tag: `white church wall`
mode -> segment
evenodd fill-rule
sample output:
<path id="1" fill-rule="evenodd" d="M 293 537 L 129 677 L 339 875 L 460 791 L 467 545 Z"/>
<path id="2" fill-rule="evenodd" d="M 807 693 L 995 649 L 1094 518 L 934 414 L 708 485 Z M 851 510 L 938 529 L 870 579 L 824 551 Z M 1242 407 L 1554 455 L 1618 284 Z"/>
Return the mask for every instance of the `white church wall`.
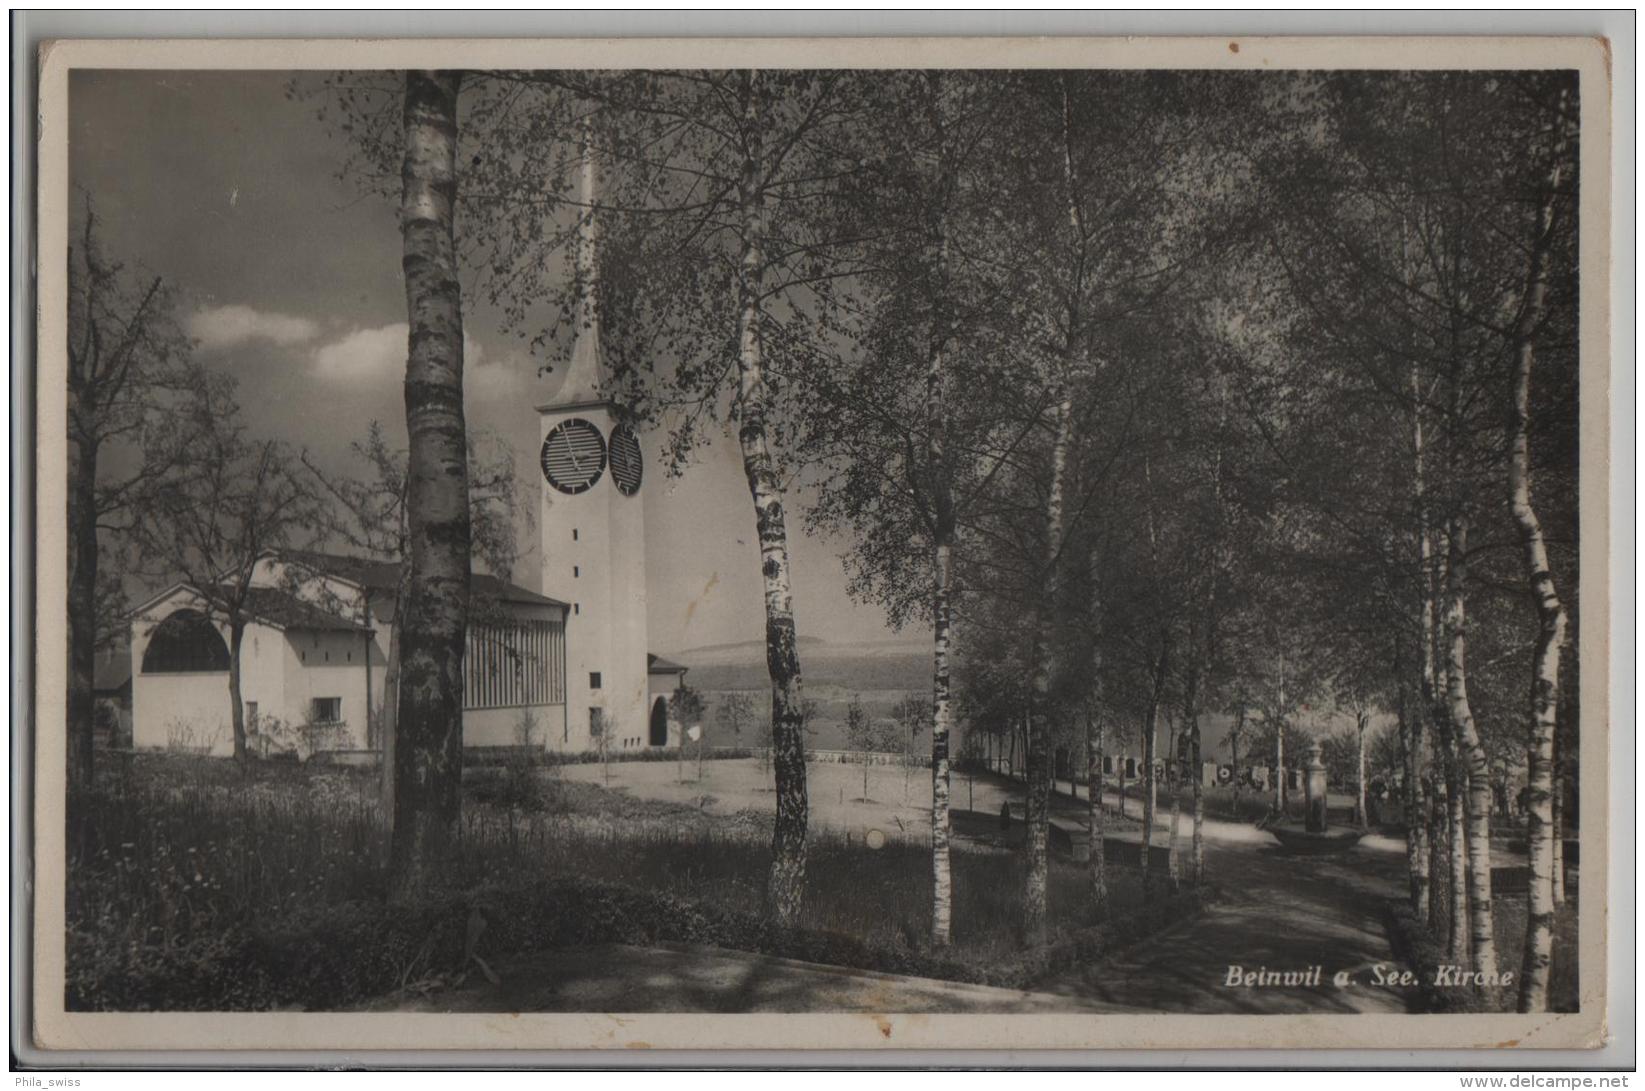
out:
<path id="1" fill-rule="evenodd" d="M 615 737 L 648 740 L 651 696 L 647 662 L 648 645 L 647 588 L 643 486 L 640 494 L 624 497 L 609 474 L 601 484 L 609 499 L 608 562 L 611 578 L 609 641 L 612 677 L 607 681 L 619 731 Z M 609 437 L 613 420 L 605 428 Z"/>
<path id="2" fill-rule="evenodd" d="M 315 731 L 314 749 L 361 749 L 367 746 L 368 725 L 366 688 L 366 641 L 363 634 L 348 632 L 311 632 L 295 631 L 285 634 L 283 659 L 285 666 L 284 715 L 291 724 L 311 724 L 315 699 L 335 698 L 339 700 L 340 722 Z"/>
<path id="3" fill-rule="evenodd" d="M 463 716 L 463 737 L 465 747 L 501 747 L 530 746 L 547 749 L 561 749 L 557 744 L 563 733 L 565 706 L 556 704 L 501 708 L 465 710 Z M 523 719 L 528 713 L 531 722 L 527 725 Z"/>
<path id="4" fill-rule="evenodd" d="M 137 674 L 133 683 L 133 747 L 142 750 L 169 750 L 227 756 L 232 754 L 232 730 L 226 672 L 180 672 L 160 674 Z"/>
<path id="5" fill-rule="evenodd" d="M 285 711 L 286 667 L 284 656 L 286 634 L 277 628 L 254 624 L 247 627 L 242 646 L 241 682 L 242 698 L 248 705 L 255 704 L 258 717 L 279 716 L 291 722 Z"/>
<path id="6" fill-rule="evenodd" d="M 643 495 L 622 496 L 609 469 L 585 492 L 572 495 L 559 492 L 546 482 L 540 484 L 543 594 L 570 603 L 566 619 L 566 729 L 549 744 L 558 750 L 585 751 L 599 748 L 590 728 L 596 708 L 615 748 L 645 744 L 648 729 L 647 620 Z M 586 419 L 608 441 L 617 420 L 605 404 L 582 404 L 544 409 L 540 432 L 542 438 L 568 419 Z"/>
<path id="7" fill-rule="evenodd" d="M 156 625 L 180 608 L 202 608 L 197 596 L 185 589 L 152 608 L 132 624 L 133 683 L 132 742 L 136 749 L 171 750 L 229 756 L 234 752 L 228 671 L 148 673 L 141 667 Z M 276 629 L 253 623 L 246 626 L 241 649 L 240 679 L 243 702 L 257 704 L 259 713 L 277 711 L 282 700 L 283 678 L 280 648 L 284 636 Z M 227 625 L 217 621 L 215 626 L 227 646 L 230 636 Z"/>

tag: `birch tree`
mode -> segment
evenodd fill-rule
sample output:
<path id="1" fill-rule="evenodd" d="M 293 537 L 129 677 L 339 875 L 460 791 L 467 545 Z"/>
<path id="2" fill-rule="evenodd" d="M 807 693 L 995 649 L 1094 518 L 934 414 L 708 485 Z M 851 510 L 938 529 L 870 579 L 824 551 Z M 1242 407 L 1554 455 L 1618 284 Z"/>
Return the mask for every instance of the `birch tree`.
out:
<path id="1" fill-rule="evenodd" d="M 411 896 L 427 888 L 455 839 L 461 808 L 463 662 L 469 609 L 471 542 L 466 426 L 464 417 L 462 304 L 456 245 L 460 72 L 412 70 L 404 75 L 401 228 L 409 336 L 404 392 L 409 443 L 406 494 L 409 559 L 404 615 L 397 619 L 401 640 L 393 830 L 390 851 L 391 884 L 399 895 Z"/>
<path id="2" fill-rule="evenodd" d="M 319 467 L 306 451 L 301 458 L 320 495 L 330 501 L 321 518 L 328 537 L 338 540 L 356 554 L 397 566 L 391 618 L 403 617 L 409 572 L 408 472 L 406 452 L 390 446 L 379 421 L 371 421 L 366 436 L 349 447 L 361 469 L 357 475 L 329 473 Z M 528 492 L 516 475 L 513 449 L 498 433 L 472 429 L 467 435 L 472 565 L 509 581 L 519 553 L 517 529 L 533 525 Z M 381 747 L 381 799 L 385 816 L 393 814 L 398 689 L 401 660 L 400 626 L 391 627 L 384 671 L 384 699 L 374 718 L 371 743 Z M 476 593 L 471 595 L 471 613 L 481 618 L 496 607 Z"/>
<path id="3" fill-rule="evenodd" d="M 932 943 L 946 946 L 951 934 L 952 895 L 949 841 L 956 551 L 970 507 L 1032 426 L 992 414 L 974 398 L 1001 392 L 1013 376 L 999 297 L 1009 262 L 1007 242 L 983 210 L 998 194 L 999 173 L 990 153 L 1002 137 L 1013 80 L 991 74 L 924 72 L 860 75 L 863 96 L 904 104 L 865 121 L 853 155 L 860 159 L 835 214 L 847 223 L 841 234 L 858 239 L 866 310 L 856 358 L 836 373 L 813 376 L 799 450 L 837 471 L 822 477 L 811 520 L 818 527 L 852 526 L 858 536 L 847 558 L 855 592 L 882 604 L 893 624 L 928 619 L 933 627 L 932 695 Z"/>
<path id="4" fill-rule="evenodd" d="M 1521 969 L 1518 1009 L 1522 1012 L 1546 1011 L 1553 938 L 1555 841 L 1557 834 L 1553 818 L 1555 739 L 1558 728 L 1560 662 L 1568 621 L 1552 572 L 1544 531 L 1534 503 L 1530 450 L 1532 386 L 1536 339 L 1546 306 L 1549 259 L 1567 164 L 1569 93 L 1562 91 L 1556 100 L 1552 120 L 1555 135 L 1533 229 L 1524 302 L 1515 328 L 1514 381 L 1509 429 L 1512 445 L 1509 467 L 1510 505 L 1524 551 L 1527 581 L 1535 597 L 1539 619 L 1531 691 L 1531 733 L 1528 748 L 1528 837 L 1531 875 L 1527 931 Z"/>

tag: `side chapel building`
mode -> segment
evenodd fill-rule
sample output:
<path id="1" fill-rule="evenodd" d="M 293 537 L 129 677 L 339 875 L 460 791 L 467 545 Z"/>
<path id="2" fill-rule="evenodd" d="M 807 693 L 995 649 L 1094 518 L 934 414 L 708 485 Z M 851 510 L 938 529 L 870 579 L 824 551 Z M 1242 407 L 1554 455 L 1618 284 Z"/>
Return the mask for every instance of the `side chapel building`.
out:
<path id="1" fill-rule="evenodd" d="M 467 633 L 463 706 L 464 745 L 574 751 L 634 749 L 678 744 L 679 725 L 670 725 L 668 699 L 682 684 L 685 669 L 648 653 L 642 437 L 604 392 L 600 331 L 592 298 L 596 260 L 594 227 L 586 221 L 578 241 L 577 264 L 589 320 L 579 325 L 565 378 L 550 403 L 536 407 L 540 424 L 541 594 L 480 573 L 472 578 L 477 610 Z M 399 564 L 326 553 L 272 550 L 257 561 L 242 648 L 241 687 L 248 734 L 264 746 L 278 734 L 295 741 L 298 752 L 366 755 L 378 750 Z M 232 754 L 228 628 L 196 588 L 180 582 L 138 607 L 131 620 L 131 723 L 134 748 Z M 583 205 L 593 205 L 593 158 L 585 156 L 582 172 Z"/>

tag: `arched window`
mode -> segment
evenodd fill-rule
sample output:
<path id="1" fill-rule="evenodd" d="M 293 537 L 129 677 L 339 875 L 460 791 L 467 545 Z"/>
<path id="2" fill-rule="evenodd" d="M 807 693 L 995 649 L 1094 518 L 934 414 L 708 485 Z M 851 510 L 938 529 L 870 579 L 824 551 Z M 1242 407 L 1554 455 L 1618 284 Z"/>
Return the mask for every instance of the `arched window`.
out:
<path id="1" fill-rule="evenodd" d="M 230 656 L 226 644 L 216 627 L 200 611 L 181 609 L 166 617 L 154 630 L 144 654 L 141 668 L 143 673 L 207 672 L 229 670 Z"/>

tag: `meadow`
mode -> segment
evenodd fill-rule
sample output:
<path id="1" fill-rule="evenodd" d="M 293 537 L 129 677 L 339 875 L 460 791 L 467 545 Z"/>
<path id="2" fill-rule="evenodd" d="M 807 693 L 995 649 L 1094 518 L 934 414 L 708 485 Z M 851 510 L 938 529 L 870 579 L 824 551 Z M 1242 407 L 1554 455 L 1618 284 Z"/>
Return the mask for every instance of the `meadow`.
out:
<path id="1" fill-rule="evenodd" d="M 67 1005 L 75 1010 L 334 1008 L 398 990 L 433 987 L 469 970 L 472 958 L 579 943 L 676 941 L 752 950 L 850 966 L 1021 987 L 1166 924 L 1198 906 L 1189 894 L 1161 900 L 1143 911 L 1135 873 L 1113 867 L 1111 917 L 1100 921 L 1090 914 L 1084 868 L 1057 858 L 1051 872 L 1051 943 L 1027 949 L 1018 931 L 1021 856 L 978 839 L 954 846 L 954 945 L 934 951 L 929 944 L 929 849 L 918 836 L 893 836 L 874 850 L 848 831 L 818 829 L 810 838 L 805 911 L 796 928 L 778 929 L 762 913 L 770 820 L 763 811 L 715 809 L 704 796 L 693 802 L 644 800 L 543 767 L 507 766 L 468 770 L 460 844 L 439 887 L 410 904 L 387 901 L 386 831 L 370 773 L 258 762 L 243 770 L 224 760 L 135 754 L 104 764 L 95 790 L 71 800 L 67 908 Z"/>

